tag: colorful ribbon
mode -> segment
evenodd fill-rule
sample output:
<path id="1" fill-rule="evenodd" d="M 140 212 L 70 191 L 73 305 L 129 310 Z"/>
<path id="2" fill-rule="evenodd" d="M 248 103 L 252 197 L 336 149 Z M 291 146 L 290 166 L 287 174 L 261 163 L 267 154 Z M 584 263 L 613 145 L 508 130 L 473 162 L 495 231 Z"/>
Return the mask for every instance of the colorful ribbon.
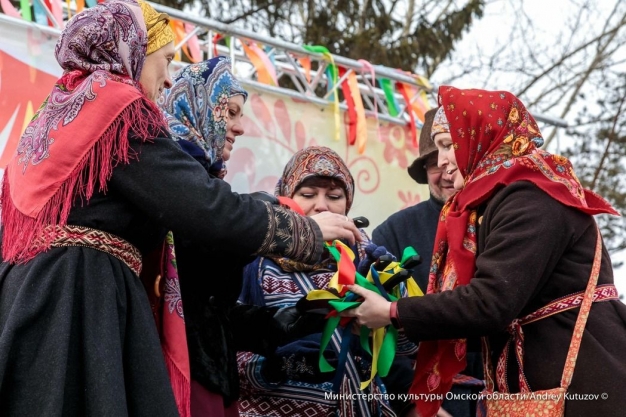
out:
<path id="1" fill-rule="evenodd" d="M 288 207 L 295 212 L 303 216 L 305 216 L 305 214 L 303 210 L 293 199 L 283 196 L 278 196 L 277 198 L 280 204 L 284 206 Z"/>
<path id="2" fill-rule="evenodd" d="M 28 0 L 20 0 L 20 8 L 22 19 L 27 21 L 30 22 L 32 21 L 32 16 L 30 6 L 30 1 Z M 68 5 L 68 12 L 69 10 L 69 3 Z"/>
<path id="3" fill-rule="evenodd" d="M 64 28 L 63 13 L 63 5 L 62 0 L 46 0 L 46 2 L 49 6 L 51 12 L 59 26 L 58 28 L 61 30 Z"/>
<path id="4" fill-rule="evenodd" d="M 398 105 L 395 98 L 392 84 L 390 80 L 386 78 L 380 78 L 379 81 L 380 86 L 383 91 L 384 92 L 388 107 L 388 111 L 391 117 L 396 117 L 399 113 Z"/>
<path id="5" fill-rule="evenodd" d="M 312 82 L 311 81 L 311 62 L 310 57 L 306 56 L 302 57 L 297 57 L 298 61 L 302 67 L 305 71 L 305 77 L 308 83 Z"/>
<path id="6" fill-rule="evenodd" d="M 365 111 L 355 72 L 339 67 L 339 73 L 342 78 L 347 72 L 347 78 L 342 84 L 342 88 L 348 111 L 348 141 L 350 145 L 357 144 L 357 149 L 359 154 L 363 154 L 365 150 L 367 139 L 367 123 L 365 115 Z"/>
<path id="7" fill-rule="evenodd" d="M 362 59 L 357 60 L 362 66 L 361 73 L 364 79 L 365 72 L 368 72 L 370 76 L 370 84 L 372 88 L 373 99 L 374 109 L 374 116 L 376 123 L 376 127 L 377 137 L 380 142 L 384 141 L 383 140 L 380 134 L 380 127 L 378 117 L 378 100 L 376 99 L 376 95 L 373 89 L 375 86 L 375 82 L 376 78 L 374 66 L 366 60 Z"/>
<path id="8" fill-rule="evenodd" d="M 45 11 L 40 0 L 34 0 L 33 3 L 33 8 L 34 16 L 36 23 L 40 24 L 41 25 L 47 25 L 48 23 L 48 19 Z"/>
<path id="9" fill-rule="evenodd" d="M 184 54 L 189 60 L 190 62 L 195 63 L 202 61 L 202 54 L 199 47 L 197 35 L 193 35 L 182 44 L 181 49 Z M 175 37 L 175 42 L 177 45 L 184 41 L 189 34 L 194 30 L 194 26 L 178 20 L 170 19 L 170 25 L 173 30 Z M 177 50 L 177 54 L 179 57 L 179 53 Z"/>
<path id="10" fill-rule="evenodd" d="M 340 141 L 340 132 L 339 128 L 340 124 L 340 120 L 339 101 L 337 92 L 338 72 L 332 55 L 326 47 L 317 45 L 318 46 L 304 45 L 303 48 L 308 51 L 314 53 L 319 53 L 329 62 L 326 69 L 328 85 L 327 91 L 333 91 L 333 104 L 335 124 L 335 141 Z"/>
<path id="11" fill-rule="evenodd" d="M 278 86 L 277 76 L 275 67 L 271 60 L 266 53 L 253 42 L 248 43 L 242 39 L 241 43 L 246 54 L 255 68 L 257 73 L 257 77 L 258 81 L 264 84 L 275 86 Z"/>
<path id="12" fill-rule="evenodd" d="M 192 62 L 197 63 L 201 62 L 203 58 L 202 53 L 200 49 L 198 37 L 195 34 L 189 38 L 183 47 L 183 51 L 185 52 Z M 186 35 L 185 36 L 189 35 L 195 29 L 194 25 L 188 23 L 184 23 L 184 27 Z"/>
<path id="13" fill-rule="evenodd" d="M 0 5 L 2 8 L 3 12 L 9 16 L 16 18 L 21 18 L 21 15 L 19 11 L 13 6 L 9 0 L 0 0 Z"/>
<path id="14" fill-rule="evenodd" d="M 404 83 L 398 82 L 396 84 L 397 88 L 404 98 L 406 105 L 406 109 L 411 119 L 411 133 L 414 147 L 418 147 L 417 141 L 416 126 L 414 115 L 422 122 L 424 121 L 426 111 L 430 108 L 426 92 L 422 89 L 418 90 L 416 87 Z M 420 83 L 429 83 L 423 77 L 419 77 Z"/>
<path id="15" fill-rule="evenodd" d="M 216 33 L 213 38 L 212 40 L 213 46 L 213 57 L 215 57 L 219 56 L 217 48 L 217 43 L 218 45 L 219 40 L 224 39 L 225 43 L 227 47 L 230 47 L 231 38 L 228 36 L 224 37 L 224 36 L 218 33 Z"/>
<path id="16" fill-rule="evenodd" d="M 344 327 L 349 326 L 353 319 L 348 317 L 342 318 L 339 313 L 359 306 L 358 295 L 347 290 L 345 286 L 356 284 L 373 291 L 391 301 L 397 300 L 400 296 L 400 288 L 396 285 L 389 293 L 382 286 L 392 277 L 404 269 L 403 266 L 410 257 L 417 254 L 412 247 L 406 248 L 401 262 L 392 262 L 382 271 L 377 271 L 372 264 L 366 278 L 356 271 L 354 264 L 355 255 L 349 247 L 339 241 L 335 240 L 330 244 L 325 245 L 337 263 L 337 271 L 328 284 L 327 289 L 310 291 L 305 298 L 310 301 L 326 300 L 333 309 L 327 316 L 327 322 L 322 334 L 319 361 L 319 367 L 322 372 L 336 371 L 334 367 L 327 361 L 323 354 L 329 343 L 334 332 L 339 326 Z M 361 389 L 365 389 L 369 385 L 376 375 L 387 376 L 394 358 L 398 334 L 396 329 L 392 325 L 372 330 L 362 325 L 360 333 L 360 343 L 364 351 L 372 355 L 372 367 L 369 379 L 361 383 Z M 406 285 L 410 296 L 419 296 L 423 294 L 413 279 L 409 278 Z M 345 368 L 343 361 L 347 358 L 346 352 L 340 352 L 337 369 L 341 370 Z M 345 330 L 344 337 L 350 337 L 349 329 Z M 370 333 L 372 344 L 370 349 Z"/>
<path id="17" fill-rule="evenodd" d="M 346 123 L 348 128 L 347 138 L 350 145 L 354 145 L 356 141 L 357 132 L 357 117 L 354 99 L 348 83 L 342 82 L 342 87 L 344 98 L 347 108 L 347 114 L 348 119 Z M 344 77 L 344 76 L 347 71 L 344 67 L 339 67 L 339 73 L 340 77 Z"/>
<path id="18" fill-rule="evenodd" d="M 397 81 L 396 86 L 398 90 L 403 97 L 405 101 L 405 110 L 409 116 L 410 120 L 409 126 L 410 130 L 411 140 L 413 147 L 418 148 L 417 133 L 417 127 L 415 119 L 415 113 L 411 105 L 410 98 L 406 84 Z M 423 113 L 422 118 L 423 120 Z"/>

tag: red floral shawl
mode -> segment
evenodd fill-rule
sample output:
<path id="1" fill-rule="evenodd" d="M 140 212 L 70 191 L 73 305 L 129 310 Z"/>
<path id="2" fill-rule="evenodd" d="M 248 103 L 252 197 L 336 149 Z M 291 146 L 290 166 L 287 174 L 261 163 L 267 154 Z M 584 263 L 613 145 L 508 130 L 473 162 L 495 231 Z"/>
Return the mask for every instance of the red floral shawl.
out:
<path id="1" fill-rule="evenodd" d="M 619 215 L 603 198 L 581 186 L 568 159 L 539 149 L 544 142 L 536 122 L 519 99 L 506 91 L 462 90 L 448 86 L 441 86 L 439 92 L 439 103 L 444 109 L 449 125 L 458 168 L 465 179 L 465 187 L 449 201 L 442 210 L 436 236 L 428 289 L 428 294 L 451 290 L 458 286 L 470 283 L 475 271 L 477 240 L 476 235 L 477 207 L 491 197 L 498 189 L 517 181 L 530 181 L 558 201 L 588 214 L 609 213 Z M 415 394 L 439 394 L 442 399 L 452 386 L 452 378 L 466 367 L 466 339 L 456 340 L 429 341 L 420 343 L 415 377 L 411 392 Z M 417 405 L 420 416 L 434 416 L 441 405 L 438 401 L 418 401 Z"/>
<path id="2" fill-rule="evenodd" d="M 68 23 L 56 46 L 56 59 L 65 71 L 20 138 L 16 154 L 7 166 L 2 187 L 2 259 L 12 263 L 24 263 L 49 247 L 54 236 L 44 233 L 46 225 L 65 225 L 71 208 L 75 202 L 88 201 L 95 190 L 106 191 L 106 184 L 115 165 L 128 162 L 133 155 L 129 153 L 128 135 L 132 127 L 133 133 L 142 140 L 150 139 L 150 132 L 165 124 L 157 107 L 144 96 L 138 82 L 146 52 L 147 34 L 140 7 L 133 0 L 119 0 L 107 2 L 81 12 Z"/>

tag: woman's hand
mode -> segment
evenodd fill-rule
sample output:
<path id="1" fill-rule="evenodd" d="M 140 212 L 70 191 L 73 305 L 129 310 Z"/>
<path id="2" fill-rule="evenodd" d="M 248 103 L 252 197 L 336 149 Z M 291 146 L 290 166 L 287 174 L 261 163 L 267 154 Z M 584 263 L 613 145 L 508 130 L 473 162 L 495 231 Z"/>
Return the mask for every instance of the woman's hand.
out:
<path id="1" fill-rule="evenodd" d="M 357 241 L 362 241 L 361 234 L 350 218 L 347 216 L 333 213 L 329 211 L 326 211 L 310 217 L 312 219 L 318 224 L 322 232 L 323 238 L 325 241 L 329 241 L 337 239 L 344 239 L 348 241 L 353 245 Z"/>
<path id="2" fill-rule="evenodd" d="M 365 326 L 371 329 L 377 329 L 391 324 L 390 315 L 390 307 L 391 303 L 377 293 L 366 289 L 358 285 L 352 285 L 347 288 L 352 292 L 362 297 L 363 301 L 359 307 L 342 312 L 340 315 L 344 317 L 355 317 L 359 325 Z"/>
<path id="3" fill-rule="evenodd" d="M 437 417 L 453 417 L 452 415 L 442 408 L 440 408 L 436 416 Z"/>

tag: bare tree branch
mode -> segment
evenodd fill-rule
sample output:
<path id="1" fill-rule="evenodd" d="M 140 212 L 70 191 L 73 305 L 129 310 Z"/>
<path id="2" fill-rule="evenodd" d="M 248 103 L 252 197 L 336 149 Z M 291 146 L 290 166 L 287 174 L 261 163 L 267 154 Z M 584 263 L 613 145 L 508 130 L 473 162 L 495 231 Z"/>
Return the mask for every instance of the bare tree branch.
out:
<path id="1" fill-rule="evenodd" d="M 609 150 L 613 140 L 618 134 L 617 129 L 617 123 L 626 102 L 626 96 L 622 96 L 617 110 L 613 119 L 611 130 L 608 135 L 606 146 L 599 163 L 595 171 L 591 184 L 591 188 L 594 189 L 596 188 L 598 179 L 609 153 Z"/>

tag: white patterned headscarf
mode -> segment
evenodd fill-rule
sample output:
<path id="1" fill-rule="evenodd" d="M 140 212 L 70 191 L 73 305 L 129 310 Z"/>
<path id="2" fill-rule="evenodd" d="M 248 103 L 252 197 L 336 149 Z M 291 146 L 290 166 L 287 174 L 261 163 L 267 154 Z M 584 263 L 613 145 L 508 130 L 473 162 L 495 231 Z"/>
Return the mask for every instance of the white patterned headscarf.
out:
<path id="1" fill-rule="evenodd" d="M 222 160 L 222 154 L 225 144 L 229 98 L 241 94 L 247 100 L 247 93 L 231 73 L 231 62 L 229 58 L 221 56 L 208 60 L 187 66 L 174 76 L 172 88 L 165 92 L 162 106 L 164 110 L 169 129 L 175 141 L 185 140 L 193 143 L 204 150 L 206 159 L 210 166 L 215 166 L 215 170 L 224 172 Z"/>

